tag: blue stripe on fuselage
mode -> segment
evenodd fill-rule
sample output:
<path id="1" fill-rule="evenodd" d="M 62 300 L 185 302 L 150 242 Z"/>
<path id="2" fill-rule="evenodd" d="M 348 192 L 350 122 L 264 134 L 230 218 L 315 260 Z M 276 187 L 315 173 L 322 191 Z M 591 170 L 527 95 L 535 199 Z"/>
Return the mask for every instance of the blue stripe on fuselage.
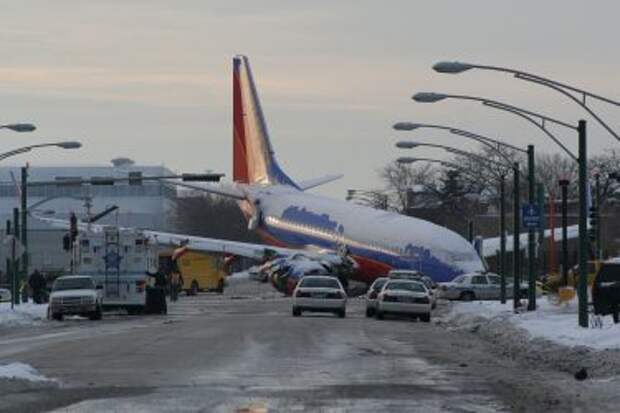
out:
<path id="1" fill-rule="evenodd" d="M 376 261 L 384 263 L 396 269 L 410 269 L 420 271 L 427 275 L 437 282 L 449 281 L 459 274 L 463 273 L 463 271 L 448 264 L 433 256 L 430 250 L 422 247 L 409 244 L 405 250 L 411 255 L 411 257 L 389 254 L 383 252 L 361 247 L 347 245 L 349 252 L 353 255 L 361 256 Z M 282 242 L 297 248 L 301 248 L 307 246 L 314 246 L 333 250 L 337 250 L 338 246 L 337 242 L 291 230 L 284 229 L 265 224 L 263 227 L 270 235 Z"/>

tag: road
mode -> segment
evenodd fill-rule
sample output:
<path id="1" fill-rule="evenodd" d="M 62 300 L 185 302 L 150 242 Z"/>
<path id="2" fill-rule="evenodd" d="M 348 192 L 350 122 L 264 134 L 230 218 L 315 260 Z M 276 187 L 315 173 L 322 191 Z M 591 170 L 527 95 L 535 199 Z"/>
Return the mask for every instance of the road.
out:
<path id="1" fill-rule="evenodd" d="M 363 300 L 351 299 L 347 319 L 339 319 L 330 315 L 309 315 L 293 319 L 288 298 L 261 299 L 202 294 L 196 297 L 185 297 L 171 306 L 169 316 L 130 317 L 109 315 L 101 322 L 74 319 L 63 322 L 47 322 L 29 329 L 3 331 L 0 340 L 0 364 L 16 361 L 30 364 L 46 376 L 57 380 L 57 384 L 36 384 L 22 388 L 13 383 L 5 395 L 0 394 L 0 411 L 29 411 L 90 412 L 94 411 L 235 412 L 341 411 L 364 412 L 436 411 L 467 412 L 530 410 L 534 406 L 552 409 L 556 402 L 541 385 L 533 391 L 533 381 L 549 378 L 546 372 L 535 372 L 490 354 L 489 349 L 470 334 L 451 332 L 439 325 L 401 320 L 379 321 L 365 318 Z"/>

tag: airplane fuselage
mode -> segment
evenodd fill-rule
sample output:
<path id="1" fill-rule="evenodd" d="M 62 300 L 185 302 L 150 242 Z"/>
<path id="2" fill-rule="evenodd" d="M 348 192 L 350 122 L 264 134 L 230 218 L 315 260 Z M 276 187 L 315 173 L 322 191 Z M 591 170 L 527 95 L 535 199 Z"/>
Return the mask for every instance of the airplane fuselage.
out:
<path id="1" fill-rule="evenodd" d="M 336 251 L 344 246 L 360 266 L 355 278 L 360 281 L 370 282 L 394 268 L 419 270 L 437 281 L 449 281 L 457 275 L 466 272 L 484 270 L 483 262 L 475 250 L 464 238 L 452 231 L 424 220 L 362 206 L 348 202 L 303 192 L 286 185 L 259 187 L 252 185 L 251 193 L 260 214 L 258 230 L 265 241 L 273 245 L 292 248 L 321 248 Z"/>

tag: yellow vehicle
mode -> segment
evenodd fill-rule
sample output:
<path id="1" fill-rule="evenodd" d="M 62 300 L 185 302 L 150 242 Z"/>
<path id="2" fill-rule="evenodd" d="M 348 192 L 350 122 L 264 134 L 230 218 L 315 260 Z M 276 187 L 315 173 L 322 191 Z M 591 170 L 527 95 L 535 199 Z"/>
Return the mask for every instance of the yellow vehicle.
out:
<path id="1" fill-rule="evenodd" d="M 223 258 L 217 255 L 208 254 L 203 252 L 187 251 L 177 259 L 177 265 L 182 277 L 182 290 L 189 295 L 194 295 L 201 291 L 214 291 L 222 294 L 224 289 L 226 273 L 223 268 Z M 167 274 L 172 265 L 172 258 L 173 251 L 160 253 L 160 263 Z"/>

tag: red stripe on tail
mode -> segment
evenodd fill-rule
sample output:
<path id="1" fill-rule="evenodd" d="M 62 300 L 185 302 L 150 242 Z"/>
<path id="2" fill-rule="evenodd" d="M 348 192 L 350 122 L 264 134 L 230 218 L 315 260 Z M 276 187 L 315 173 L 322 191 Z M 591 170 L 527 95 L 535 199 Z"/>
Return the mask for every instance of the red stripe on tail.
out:
<path id="1" fill-rule="evenodd" d="M 242 97 L 241 89 L 239 67 L 242 61 L 238 58 L 235 58 L 233 68 L 233 180 L 237 182 L 249 183 L 249 178 L 247 160 L 247 150 Z"/>

